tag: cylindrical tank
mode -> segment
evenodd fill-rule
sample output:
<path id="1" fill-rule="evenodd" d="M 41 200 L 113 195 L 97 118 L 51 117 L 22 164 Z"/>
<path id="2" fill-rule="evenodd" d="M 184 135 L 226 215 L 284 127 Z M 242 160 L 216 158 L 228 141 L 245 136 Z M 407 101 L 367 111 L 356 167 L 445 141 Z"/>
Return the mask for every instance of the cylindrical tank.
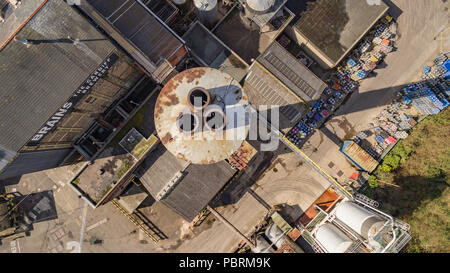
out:
<path id="1" fill-rule="evenodd" d="M 231 76 L 219 70 L 207 67 L 196 67 L 179 73 L 170 79 L 161 91 L 156 102 L 154 116 L 156 130 L 162 143 L 172 154 L 181 159 L 194 164 L 213 164 L 229 158 L 234 152 L 238 151 L 248 134 L 250 122 L 246 108 L 248 104 L 247 97 L 241 85 Z"/>
<path id="2" fill-rule="evenodd" d="M 183 5 L 188 1 L 186 0 L 172 0 L 173 3 L 177 5 Z"/>
<path id="3" fill-rule="evenodd" d="M 196 9 L 197 15 L 199 19 L 202 24 L 209 28 L 211 28 L 217 23 L 218 19 L 218 5 L 217 0 L 193 0 L 194 5 Z"/>
<path id="4" fill-rule="evenodd" d="M 335 211 L 336 217 L 345 224 L 366 239 L 372 238 L 375 234 L 384 224 L 385 220 L 357 204 L 352 202 L 346 201 L 338 205 Z"/>
<path id="5" fill-rule="evenodd" d="M 266 229 L 265 233 L 266 237 L 278 248 L 286 241 L 286 235 L 280 230 L 276 224 L 272 224 Z"/>
<path id="6" fill-rule="evenodd" d="M 316 232 L 316 238 L 326 250 L 330 253 L 343 253 L 353 244 L 352 240 L 345 235 L 345 234 L 332 224 L 326 223 L 318 228 Z"/>
<path id="7" fill-rule="evenodd" d="M 274 4 L 275 2 L 275 0 L 247 0 L 247 8 L 252 12 L 258 14 L 262 14 L 269 10 Z"/>

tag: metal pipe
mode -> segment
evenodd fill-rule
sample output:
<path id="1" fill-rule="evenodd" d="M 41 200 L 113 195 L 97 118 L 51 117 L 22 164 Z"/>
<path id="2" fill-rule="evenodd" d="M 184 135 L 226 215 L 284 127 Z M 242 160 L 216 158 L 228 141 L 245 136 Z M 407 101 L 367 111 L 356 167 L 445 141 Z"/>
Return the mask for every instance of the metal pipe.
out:
<path id="1" fill-rule="evenodd" d="M 253 247 L 256 247 L 256 245 L 252 242 L 242 233 L 226 219 L 218 212 L 213 208 L 208 205 L 207 208 L 207 209 L 223 223 L 227 226 L 233 231 L 246 241 L 247 243 Z"/>

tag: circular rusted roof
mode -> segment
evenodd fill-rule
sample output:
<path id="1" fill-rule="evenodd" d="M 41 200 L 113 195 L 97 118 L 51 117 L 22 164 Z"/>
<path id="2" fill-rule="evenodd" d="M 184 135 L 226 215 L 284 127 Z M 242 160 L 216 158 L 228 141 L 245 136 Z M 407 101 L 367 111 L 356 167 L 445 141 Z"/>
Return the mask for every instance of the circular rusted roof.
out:
<path id="1" fill-rule="evenodd" d="M 249 122 L 246 108 L 248 101 L 240 84 L 229 75 L 223 72 L 212 68 L 202 67 L 189 69 L 174 76 L 164 87 L 159 94 L 155 107 L 155 123 L 157 132 L 164 146 L 176 157 L 195 164 L 212 164 L 226 159 L 239 149 L 248 134 Z M 203 114 L 213 108 L 219 108 L 223 110 L 226 116 L 224 120 L 226 124 L 224 130 L 210 130 L 208 126 L 204 126 L 204 119 Z M 208 91 L 210 98 L 207 109 L 191 112 L 192 106 L 189 101 L 189 94 L 196 89 Z M 200 121 L 200 129 L 192 133 L 183 132 L 177 124 L 184 112 L 200 116 L 195 122 Z"/>

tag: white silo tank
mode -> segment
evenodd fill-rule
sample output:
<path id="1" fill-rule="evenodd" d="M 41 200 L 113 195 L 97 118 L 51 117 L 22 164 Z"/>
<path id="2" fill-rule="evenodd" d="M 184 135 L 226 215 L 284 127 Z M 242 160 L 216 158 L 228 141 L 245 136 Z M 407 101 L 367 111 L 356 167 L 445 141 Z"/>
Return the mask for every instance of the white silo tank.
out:
<path id="1" fill-rule="evenodd" d="M 275 4 L 275 0 L 247 0 L 247 6 L 252 12 L 262 14 L 260 13 L 264 13 L 267 11 Z"/>
<path id="2" fill-rule="evenodd" d="M 315 239 L 330 253 L 344 253 L 353 243 L 351 239 L 347 237 L 344 233 L 332 224 L 326 223 L 318 228 L 315 234 Z"/>
<path id="3" fill-rule="evenodd" d="M 187 0 L 172 0 L 173 3 L 177 5 L 182 5 L 186 4 Z"/>
<path id="4" fill-rule="evenodd" d="M 279 229 L 277 225 L 273 223 L 266 229 L 265 234 L 268 239 L 278 248 L 287 240 L 286 237 L 286 235 L 281 231 L 283 230 Z"/>
<path id="5" fill-rule="evenodd" d="M 353 202 L 346 201 L 338 205 L 335 211 L 335 214 L 338 219 L 362 236 L 363 238 L 368 239 L 372 238 L 379 229 L 383 226 L 386 221 L 382 218 Z"/>
<path id="6" fill-rule="evenodd" d="M 211 28 L 217 23 L 218 19 L 218 4 L 217 0 L 193 0 L 194 6 L 195 6 L 198 18 L 202 24 L 209 28 Z"/>

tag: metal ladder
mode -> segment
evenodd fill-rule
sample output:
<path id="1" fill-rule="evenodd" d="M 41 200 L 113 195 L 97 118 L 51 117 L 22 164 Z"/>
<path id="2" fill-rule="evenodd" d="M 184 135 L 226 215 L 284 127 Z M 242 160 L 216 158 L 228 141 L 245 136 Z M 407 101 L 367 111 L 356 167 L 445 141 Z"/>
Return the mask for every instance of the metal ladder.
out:
<path id="1" fill-rule="evenodd" d="M 355 199 L 364 203 L 365 204 L 374 208 L 378 208 L 379 207 L 379 203 L 376 201 L 360 193 L 357 193 L 354 197 Z"/>
<path id="2" fill-rule="evenodd" d="M 201 225 L 211 213 L 208 209 L 204 209 L 197 217 L 197 218 L 192 225 L 193 227 L 197 227 Z"/>

